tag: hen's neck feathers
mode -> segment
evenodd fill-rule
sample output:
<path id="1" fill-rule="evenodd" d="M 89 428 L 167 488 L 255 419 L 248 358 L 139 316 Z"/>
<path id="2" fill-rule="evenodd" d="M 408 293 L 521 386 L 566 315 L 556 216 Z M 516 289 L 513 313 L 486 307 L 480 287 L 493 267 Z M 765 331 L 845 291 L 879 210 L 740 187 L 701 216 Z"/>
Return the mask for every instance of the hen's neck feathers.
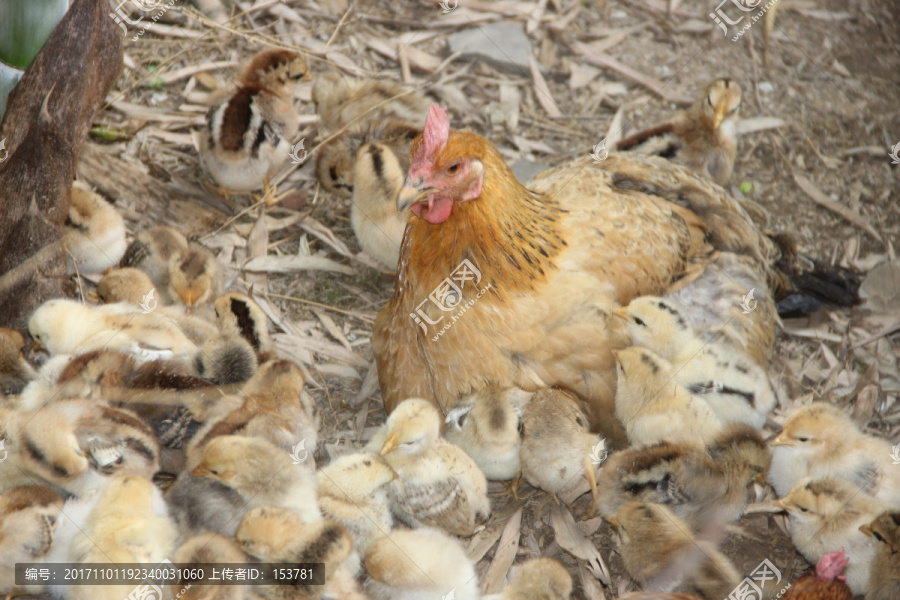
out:
<path id="1" fill-rule="evenodd" d="M 566 212 L 553 198 L 532 192 L 519 183 L 499 153 L 483 137 L 467 132 L 451 132 L 449 139 L 435 161 L 436 166 L 461 158 L 476 158 L 482 162 L 484 171 L 481 195 L 472 201 L 455 202 L 451 216 L 444 223 L 432 224 L 414 217 L 406 231 L 402 244 L 397 289 L 429 292 L 456 269 L 463 260 L 468 259 L 483 275 L 478 287 L 483 288 L 491 284 L 490 292 L 497 297 L 503 297 L 512 292 L 534 290 L 538 284 L 546 280 L 553 268 L 554 260 L 567 244 L 561 235 L 560 221 Z"/>

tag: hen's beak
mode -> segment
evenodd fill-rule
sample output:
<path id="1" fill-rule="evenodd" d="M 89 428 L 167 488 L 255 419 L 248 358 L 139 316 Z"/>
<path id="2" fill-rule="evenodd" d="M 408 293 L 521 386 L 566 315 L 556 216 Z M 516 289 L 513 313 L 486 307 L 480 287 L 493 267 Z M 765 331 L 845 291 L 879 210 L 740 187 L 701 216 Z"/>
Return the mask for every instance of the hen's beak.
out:
<path id="1" fill-rule="evenodd" d="M 780 433 L 771 443 L 772 446 L 792 446 L 794 445 L 793 441 L 792 441 L 785 436 L 784 432 Z"/>
<path id="2" fill-rule="evenodd" d="M 407 178 L 397 197 L 397 210 L 402 213 L 406 210 L 413 204 L 421 200 L 428 195 L 436 190 L 431 187 L 422 187 L 425 182 L 421 179 L 415 183 Z"/>
<path id="3" fill-rule="evenodd" d="M 388 437 L 380 451 L 380 455 L 383 456 L 395 450 L 397 447 L 398 434 L 395 433 Z"/>

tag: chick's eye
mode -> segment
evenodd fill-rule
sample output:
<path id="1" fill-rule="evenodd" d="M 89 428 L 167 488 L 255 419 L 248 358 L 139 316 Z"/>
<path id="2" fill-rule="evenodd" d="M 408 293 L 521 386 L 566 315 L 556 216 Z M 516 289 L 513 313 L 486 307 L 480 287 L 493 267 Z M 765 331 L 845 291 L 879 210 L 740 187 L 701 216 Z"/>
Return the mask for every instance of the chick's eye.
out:
<path id="1" fill-rule="evenodd" d="M 806 513 L 808 512 L 808 509 L 804 507 L 798 507 L 801 512 Z"/>
<path id="2" fill-rule="evenodd" d="M 459 163 L 453 163 L 447 168 L 447 172 L 452 174 L 457 172 L 459 168 Z"/>
<path id="3" fill-rule="evenodd" d="M 637 317 L 633 317 L 633 321 L 636 325 L 644 327 L 646 326 L 646 323 L 641 319 Z"/>
<path id="4" fill-rule="evenodd" d="M 873 536 L 879 541 L 883 543 L 887 543 L 885 538 L 877 531 L 872 531 Z"/>
<path id="5" fill-rule="evenodd" d="M 809 441 L 809 438 L 807 437 L 798 437 L 797 440 L 804 443 Z"/>

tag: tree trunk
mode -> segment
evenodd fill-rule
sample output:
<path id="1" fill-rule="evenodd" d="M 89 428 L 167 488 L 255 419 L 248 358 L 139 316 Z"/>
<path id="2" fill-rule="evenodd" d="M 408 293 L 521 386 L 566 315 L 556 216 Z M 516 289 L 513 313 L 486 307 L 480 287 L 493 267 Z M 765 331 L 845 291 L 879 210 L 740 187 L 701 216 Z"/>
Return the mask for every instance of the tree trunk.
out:
<path id="1" fill-rule="evenodd" d="M 72 182 L 75 174 L 79 150 L 86 137 L 93 118 L 120 72 L 122 60 L 122 31 L 112 18 L 109 0 L 76 0 L 9 97 L 7 110 L 0 125 L 0 141 L 5 140 L 7 156 L 0 150 L 0 278 L 0 325 L 23 330 L 32 311 L 47 299 L 64 296 L 71 291 L 71 283 L 65 276 L 65 252 L 59 243 L 61 226 L 67 218 Z"/>

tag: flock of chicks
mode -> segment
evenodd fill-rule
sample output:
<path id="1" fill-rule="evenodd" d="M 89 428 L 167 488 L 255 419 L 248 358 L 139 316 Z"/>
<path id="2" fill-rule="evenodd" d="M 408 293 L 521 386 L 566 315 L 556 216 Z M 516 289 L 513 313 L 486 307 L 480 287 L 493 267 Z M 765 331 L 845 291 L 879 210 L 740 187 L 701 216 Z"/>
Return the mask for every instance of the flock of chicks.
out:
<path id="1" fill-rule="evenodd" d="M 708 600 L 725 599 L 743 578 L 715 544 L 723 527 L 741 518 L 754 484 L 772 484 L 795 546 L 818 570 L 797 582 L 784 598 L 818 598 L 803 594 L 819 585 L 877 600 L 900 597 L 900 471 L 891 465 L 889 442 L 864 434 L 835 406 L 816 403 L 790 413 L 781 433 L 768 444 L 761 434 L 777 401 L 767 378 L 765 359 L 722 339 L 710 341 L 696 333 L 674 298 L 641 296 L 613 313 L 631 345 L 616 351 L 615 411 L 630 444 L 607 455 L 606 441 L 593 432 L 576 396 L 562 389 L 487 388 L 462 399 L 445 417 L 430 401 L 412 398 L 399 403 L 366 447 L 317 469 L 313 455 L 320 423 L 300 367 L 275 355 L 263 310 L 244 293 L 225 292 L 214 255 L 169 227 L 143 230 L 126 246 L 124 222 L 112 206 L 76 182 L 65 236 L 70 273 L 102 273 L 95 296 L 100 305 L 55 299 L 38 308 L 29 321 L 29 333 L 51 356 L 38 372 L 23 359 L 24 337 L 18 331 L 0 330 L 0 380 L 5 398 L 0 409 L 0 433 L 9 456 L 0 469 L 0 592 L 11 592 L 15 562 L 234 563 L 252 562 L 325 563 L 324 586 L 216 586 L 170 590 L 182 598 L 480 598 L 474 567 L 456 536 L 470 536 L 491 518 L 487 481 L 507 481 L 516 495 L 521 476 L 533 486 L 568 499 L 590 491 L 593 509 L 617 530 L 625 569 L 645 590 L 688 589 Z M 316 175 L 326 191 L 352 200 L 351 223 L 363 249 L 389 269 L 396 269 L 406 221 L 395 204 L 410 165 L 410 150 L 432 103 L 403 86 L 322 75 L 312 93 L 324 130 L 330 134 L 317 154 Z M 298 122 L 291 96 L 295 82 L 312 78 L 305 62 L 293 52 L 263 51 L 250 62 L 235 88 L 218 96 L 196 141 L 204 169 L 225 189 L 248 192 L 265 187 L 287 160 Z M 619 148 L 670 155 L 717 183 L 726 184 L 734 164 L 740 88 L 730 80 L 718 80 L 689 108 L 671 121 L 620 141 Z M 537 557 L 516 568 L 499 599 L 569 599 L 574 585 L 569 572 L 557 561 Z M 125 598 L 130 591 L 113 586 L 49 586 L 46 591 L 59 598 Z M 665 593 L 640 597 L 672 600 L 689 596 Z"/>

